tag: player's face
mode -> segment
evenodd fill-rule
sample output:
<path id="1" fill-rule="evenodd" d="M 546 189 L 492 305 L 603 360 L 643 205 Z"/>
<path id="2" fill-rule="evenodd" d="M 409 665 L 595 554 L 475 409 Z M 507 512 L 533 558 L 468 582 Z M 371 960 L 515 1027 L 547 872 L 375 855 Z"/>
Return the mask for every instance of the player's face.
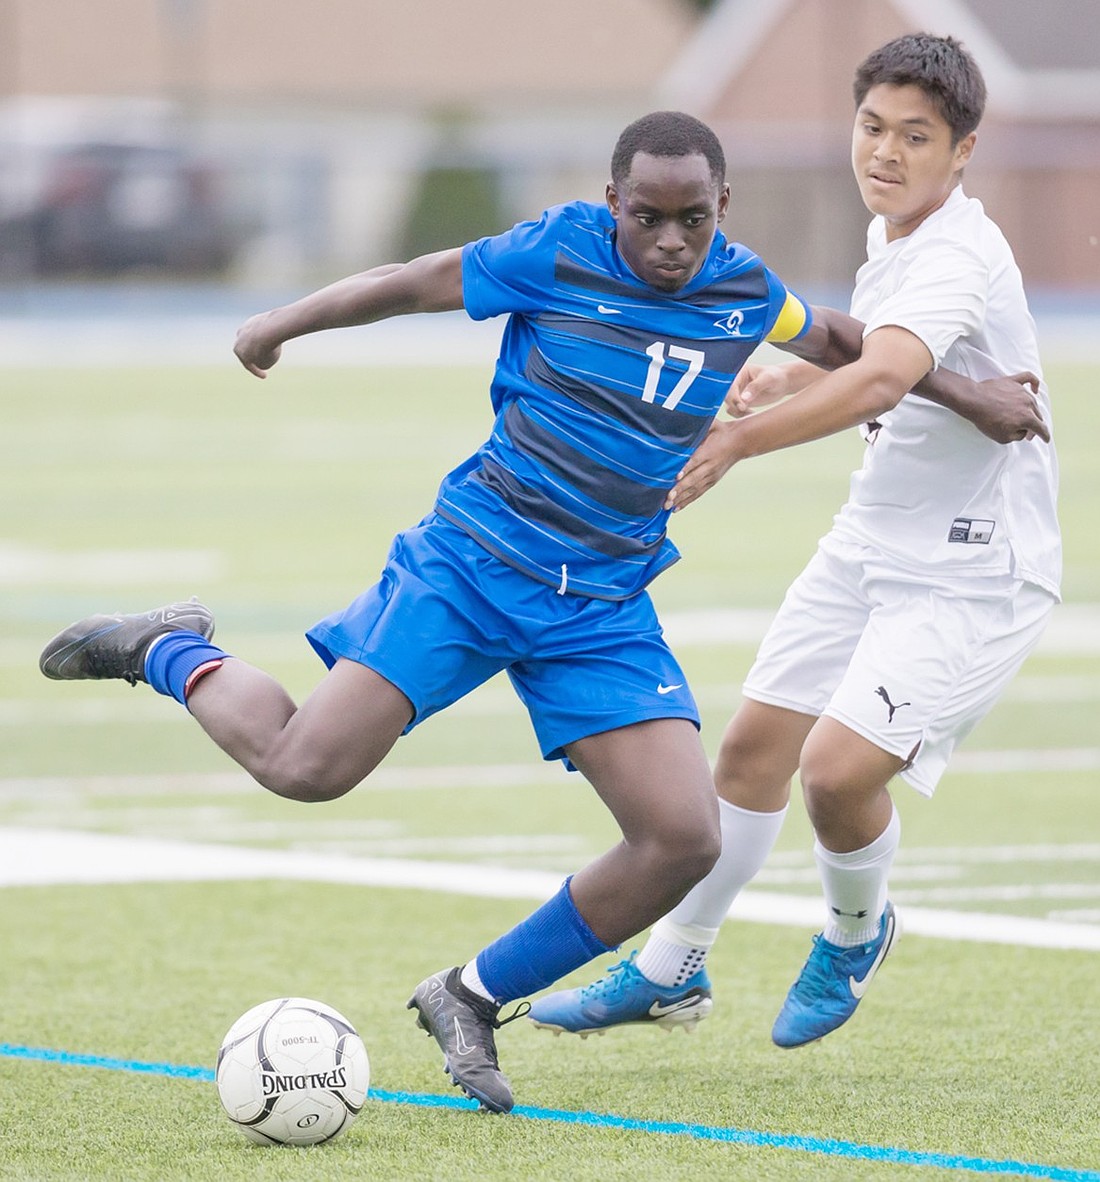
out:
<path id="1" fill-rule="evenodd" d="M 697 274 L 708 255 L 718 223 L 724 218 L 729 200 L 729 186 L 714 182 L 708 161 L 701 153 L 677 157 L 658 157 L 639 152 L 635 156 L 627 179 L 620 185 L 607 185 L 607 204 L 617 224 L 617 249 L 635 276 L 660 291 L 670 292 L 679 290 Z"/>
<path id="2" fill-rule="evenodd" d="M 909 234 L 947 200 L 972 152 L 976 137 L 973 132 L 952 146 L 951 129 L 926 93 L 915 85 L 880 84 L 871 88 L 857 111 L 853 132 L 852 163 L 863 201 L 871 212 L 885 217 L 888 242 Z"/>

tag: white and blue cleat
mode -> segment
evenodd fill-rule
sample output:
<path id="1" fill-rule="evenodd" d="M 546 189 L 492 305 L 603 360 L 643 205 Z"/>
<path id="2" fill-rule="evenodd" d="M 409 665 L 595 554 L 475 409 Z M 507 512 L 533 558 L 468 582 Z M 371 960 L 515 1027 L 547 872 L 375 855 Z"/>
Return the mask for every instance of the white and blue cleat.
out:
<path id="1" fill-rule="evenodd" d="M 888 902 L 881 917 L 879 932 L 870 942 L 850 948 L 840 947 L 825 940 L 822 934 L 814 936 L 812 951 L 799 977 L 792 986 L 773 1027 L 772 1040 L 778 1047 L 793 1048 L 818 1040 L 839 1027 L 851 1017 L 899 935 L 900 929 L 893 904 Z"/>
<path id="2" fill-rule="evenodd" d="M 529 1018 L 538 1027 L 560 1033 L 574 1033 L 585 1039 L 589 1034 L 600 1034 L 615 1026 L 630 1024 L 654 1024 L 667 1030 L 678 1027 L 690 1032 L 697 1023 L 708 1016 L 713 1006 L 710 982 L 704 969 L 700 969 L 682 985 L 670 987 L 656 985 L 643 976 L 634 964 L 636 953 L 614 966 L 603 976 L 588 986 L 550 994 L 531 1003 Z"/>

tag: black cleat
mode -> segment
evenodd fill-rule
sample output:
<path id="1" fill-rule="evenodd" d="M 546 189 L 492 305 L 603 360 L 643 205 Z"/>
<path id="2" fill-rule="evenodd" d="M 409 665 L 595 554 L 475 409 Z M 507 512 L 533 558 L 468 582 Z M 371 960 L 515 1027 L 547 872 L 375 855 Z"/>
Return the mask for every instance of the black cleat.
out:
<path id="1" fill-rule="evenodd" d="M 431 975 L 417 986 L 406 1007 L 418 1011 L 417 1024 L 437 1041 L 444 1053 L 444 1069 L 457 1086 L 491 1112 L 508 1113 L 514 1104 L 510 1083 L 499 1068 L 494 1031 L 507 1022 L 526 1013 L 526 1008 L 501 1022 L 498 1017 L 500 1007 L 472 992 L 461 983 L 459 966 Z"/>
<path id="2" fill-rule="evenodd" d="M 144 613 L 132 614 L 94 615 L 74 623 L 54 637 L 43 650 L 39 663 L 41 671 L 46 677 L 57 680 L 122 679 L 133 685 L 144 680 L 144 659 L 151 642 L 170 631 L 196 631 L 209 641 L 214 633 L 213 615 L 204 605 L 194 599 L 175 603 Z"/>

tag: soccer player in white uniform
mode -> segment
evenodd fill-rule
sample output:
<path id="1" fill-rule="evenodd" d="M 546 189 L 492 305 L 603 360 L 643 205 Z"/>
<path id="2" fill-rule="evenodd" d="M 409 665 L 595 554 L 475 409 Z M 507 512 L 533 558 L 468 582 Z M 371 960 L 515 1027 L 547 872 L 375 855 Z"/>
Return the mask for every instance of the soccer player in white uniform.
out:
<path id="1" fill-rule="evenodd" d="M 800 774 L 826 903 L 826 922 L 774 1025 L 773 1041 L 786 1048 L 817 1040 L 849 1019 L 896 939 L 898 921 L 886 888 L 901 829 L 888 784 L 896 776 L 931 797 L 955 747 L 989 710 L 1036 644 L 1059 596 L 1061 557 L 1056 505 L 1057 465 L 1052 445 L 1029 437 L 1000 448 L 962 419 L 919 397 L 902 397 L 925 372 L 940 366 L 980 379 L 1023 369 L 1040 374 L 1038 349 L 1017 266 L 1002 233 L 960 186 L 984 106 L 985 85 L 971 56 L 952 39 L 920 34 L 899 38 L 876 51 L 856 70 L 852 161 L 861 196 L 871 213 L 867 261 L 858 272 L 851 313 L 865 322 L 863 357 L 829 375 L 802 361 L 774 367 L 745 366 L 730 394 L 731 421 L 717 425 L 682 473 L 673 497 L 682 509 L 739 460 L 861 424 L 868 449 L 834 525 L 786 596 L 744 684 L 744 701 L 723 736 L 716 769 L 724 850 L 712 873 L 656 925 L 644 949 L 592 985 L 536 1000 L 530 1015 L 537 1025 L 584 1034 L 627 1022 L 689 1023 L 706 1016 L 713 1004 L 704 961 L 736 894 L 761 868 L 783 824 L 793 775 Z M 1040 382 L 1037 395 L 1049 423 L 1049 399 Z"/>

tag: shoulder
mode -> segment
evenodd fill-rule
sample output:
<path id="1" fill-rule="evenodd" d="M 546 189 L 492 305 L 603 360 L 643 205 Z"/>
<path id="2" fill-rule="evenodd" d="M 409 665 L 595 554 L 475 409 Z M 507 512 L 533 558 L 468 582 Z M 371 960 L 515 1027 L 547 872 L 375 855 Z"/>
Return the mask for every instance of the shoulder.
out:
<path id="1" fill-rule="evenodd" d="M 578 201 L 547 208 L 535 219 L 518 223 L 507 231 L 466 244 L 462 255 L 465 307 L 475 320 L 504 313 L 529 312 L 543 308 L 564 269 L 607 270 L 611 239 L 611 214 L 596 204 Z"/>
<path id="2" fill-rule="evenodd" d="M 945 280 L 987 271 L 996 264 L 1000 248 L 997 238 L 1004 243 L 994 223 L 985 215 L 980 202 L 966 197 L 958 189 L 948 203 L 931 215 L 915 230 L 903 239 L 885 246 L 881 254 L 884 263 L 893 259 L 898 270 L 909 275 L 943 275 Z"/>
<path id="3" fill-rule="evenodd" d="M 765 263 L 755 251 L 745 244 L 727 239 L 720 232 L 716 234 L 711 256 L 711 264 L 720 271 L 726 273 L 732 270 L 749 271 L 758 268 L 764 269 Z"/>
<path id="4" fill-rule="evenodd" d="M 603 237 L 613 229 L 614 223 L 610 213 L 605 205 L 579 200 L 553 206 L 547 209 L 537 223 L 548 233 L 566 234 L 573 233 L 590 233 Z"/>
<path id="5" fill-rule="evenodd" d="M 986 213 L 980 199 L 967 197 L 961 188 L 955 190 L 943 207 L 928 218 L 910 238 L 913 250 L 926 250 L 934 245 L 947 249 L 956 248 L 980 253 L 999 246 L 1005 239 L 998 226 Z"/>
<path id="6" fill-rule="evenodd" d="M 991 263 L 997 263 L 1002 256 L 1012 258 L 1012 248 L 1001 228 L 996 221 L 989 216 L 980 200 L 975 198 L 964 198 L 956 214 L 956 225 L 962 237 L 981 250 Z"/>
<path id="7" fill-rule="evenodd" d="M 577 200 L 551 207 L 551 211 L 563 222 L 580 226 L 594 226 L 609 227 L 614 224 L 609 210 L 605 204 L 580 200 Z"/>
<path id="8" fill-rule="evenodd" d="M 719 235 L 705 269 L 705 286 L 713 292 L 741 301 L 763 300 L 779 309 L 783 306 L 789 293 L 788 287 L 755 250 L 740 242 L 730 241 Z"/>
<path id="9" fill-rule="evenodd" d="M 584 235 L 599 239 L 609 238 L 613 222 L 606 208 L 592 203 L 577 201 L 549 207 L 536 218 L 518 223 L 506 231 L 468 244 L 465 250 L 492 254 L 536 251 L 540 249 L 552 249 L 556 243 L 564 239 Z"/>
<path id="10" fill-rule="evenodd" d="M 615 223 L 606 205 L 583 201 L 573 201 L 553 208 L 548 214 L 551 220 L 547 223 L 547 235 L 570 253 L 584 258 L 605 260 L 613 250 Z"/>
<path id="11" fill-rule="evenodd" d="M 718 233 L 704 266 L 689 286 L 688 291 L 706 290 L 747 299 L 764 297 L 774 285 L 783 285 L 755 251 L 742 243 L 729 240 Z"/>

